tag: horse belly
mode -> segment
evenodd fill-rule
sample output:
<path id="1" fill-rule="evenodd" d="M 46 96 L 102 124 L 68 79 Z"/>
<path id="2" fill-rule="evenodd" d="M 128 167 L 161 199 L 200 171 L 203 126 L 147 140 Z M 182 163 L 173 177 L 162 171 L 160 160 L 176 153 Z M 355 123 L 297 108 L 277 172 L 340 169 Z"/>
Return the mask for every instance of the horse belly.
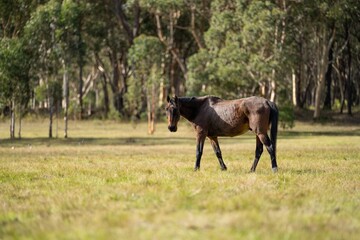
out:
<path id="1" fill-rule="evenodd" d="M 241 135 L 245 133 L 249 130 L 249 124 L 247 123 L 243 124 L 242 124 L 234 128 L 233 131 L 230 132 L 229 136 L 234 136 Z"/>
<path id="2" fill-rule="evenodd" d="M 234 136 L 243 134 L 249 130 L 249 124 L 246 116 L 243 112 L 238 109 L 238 105 L 233 103 L 229 104 L 221 103 L 223 104 L 218 104 L 214 106 L 214 111 L 210 118 L 210 122 L 208 130 L 209 135 L 216 136 Z"/>
<path id="3" fill-rule="evenodd" d="M 221 123 L 217 128 L 213 128 L 211 132 L 211 129 L 208 134 L 210 136 L 229 136 L 231 137 L 239 135 L 246 133 L 249 129 L 249 124 L 247 123 L 243 123 L 245 124 L 242 124 L 234 126 L 221 126 Z"/>

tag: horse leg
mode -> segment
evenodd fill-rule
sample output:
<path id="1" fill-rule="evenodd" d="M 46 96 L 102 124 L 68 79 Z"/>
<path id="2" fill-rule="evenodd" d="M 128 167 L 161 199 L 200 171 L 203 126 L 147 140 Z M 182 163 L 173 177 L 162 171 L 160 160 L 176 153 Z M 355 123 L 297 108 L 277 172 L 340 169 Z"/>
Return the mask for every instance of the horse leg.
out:
<path id="1" fill-rule="evenodd" d="M 221 169 L 222 170 L 224 171 L 228 169 L 227 168 L 222 158 L 222 154 L 220 149 L 217 137 L 209 137 L 209 138 L 211 142 L 211 144 L 216 155 L 218 159 Z"/>
<path id="2" fill-rule="evenodd" d="M 264 134 L 259 134 L 257 135 L 262 143 L 264 144 L 269 154 L 271 159 L 271 163 L 273 172 L 277 172 L 277 165 L 275 153 L 273 145 L 272 145 L 270 140 L 267 134 L 266 133 Z"/>
<path id="3" fill-rule="evenodd" d="M 255 172 L 256 168 L 263 151 L 263 144 L 259 138 L 260 137 L 256 136 L 256 143 L 255 158 L 252 166 L 250 172 Z"/>
<path id="4" fill-rule="evenodd" d="M 203 151 L 204 143 L 206 137 L 204 135 L 200 135 L 200 133 L 197 137 L 197 141 L 196 154 L 196 161 L 194 170 L 196 170 L 194 171 L 200 170 L 200 164 Z"/>

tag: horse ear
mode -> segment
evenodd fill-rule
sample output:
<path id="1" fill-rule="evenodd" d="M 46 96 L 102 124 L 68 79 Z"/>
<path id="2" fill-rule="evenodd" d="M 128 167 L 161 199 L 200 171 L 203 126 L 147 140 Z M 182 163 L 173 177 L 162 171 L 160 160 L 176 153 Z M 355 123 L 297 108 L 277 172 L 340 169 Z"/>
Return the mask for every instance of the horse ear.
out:
<path id="1" fill-rule="evenodd" d="M 175 99 L 175 102 L 178 103 L 178 98 L 175 94 L 175 98 L 174 96 Z"/>
<path id="2" fill-rule="evenodd" d="M 167 97 L 167 101 L 169 104 L 170 100 L 170 97 L 168 95 Z"/>

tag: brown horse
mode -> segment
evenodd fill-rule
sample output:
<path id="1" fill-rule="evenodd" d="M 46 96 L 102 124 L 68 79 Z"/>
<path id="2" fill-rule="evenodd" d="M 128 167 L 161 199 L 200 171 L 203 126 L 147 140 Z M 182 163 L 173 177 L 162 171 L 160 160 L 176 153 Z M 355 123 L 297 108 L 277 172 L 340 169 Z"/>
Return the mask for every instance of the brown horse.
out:
<path id="1" fill-rule="evenodd" d="M 255 158 L 250 172 L 254 172 L 263 151 L 263 144 L 267 149 L 271 158 L 272 171 L 277 172 L 276 152 L 276 144 L 278 120 L 278 109 L 274 103 L 261 97 L 252 97 L 233 100 L 223 100 L 217 97 L 210 96 L 200 97 L 179 97 L 175 96 L 174 98 L 167 97 L 167 102 L 166 110 L 168 122 L 168 129 L 172 132 L 177 132 L 177 124 L 181 116 L 187 119 L 194 127 L 197 135 L 196 159 L 195 170 L 199 170 L 201 158 L 203 151 L 204 142 L 207 136 L 210 140 L 211 144 L 218 159 L 222 170 L 228 170 L 223 160 L 217 137 L 219 136 L 234 136 L 243 134 L 249 130 L 256 134 L 256 145 Z M 267 134 L 271 123 L 270 139 Z"/>

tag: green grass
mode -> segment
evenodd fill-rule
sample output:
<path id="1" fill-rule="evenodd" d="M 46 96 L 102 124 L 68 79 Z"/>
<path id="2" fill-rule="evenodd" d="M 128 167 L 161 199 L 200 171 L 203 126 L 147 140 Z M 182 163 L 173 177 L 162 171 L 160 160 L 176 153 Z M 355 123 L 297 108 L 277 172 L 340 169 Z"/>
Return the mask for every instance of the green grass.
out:
<path id="1" fill-rule="evenodd" d="M 240 137 L 219 139 L 228 171 L 222 172 L 207 140 L 200 172 L 193 172 L 195 153 L 194 133 L 187 123 L 182 119 L 177 133 L 168 133 L 165 123 L 158 125 L 156 134 L 150 137 L 146 133 L 146 124 L 140 124 L 134 129 L 131 124 L 99 121 L 70 122 L 69 139 L 47 139 L 47 121 L 35 123 L 30 121 L 23 123 L 23 140 L 8 141 L 8 122 L 0 122 L 0 205 L 0 239 L 358 239 L 360 233 L 360 126 L 323 126 L 297 123 L 296 128 L 290 131 L 280 131 L 278 142 L 278 156 L 279 172 L 272 174 L 268 153 L 264 152 L 256 173 L 248 173 L 254 156 L 255 144 L 254 136 L 250 133 Z"/>

